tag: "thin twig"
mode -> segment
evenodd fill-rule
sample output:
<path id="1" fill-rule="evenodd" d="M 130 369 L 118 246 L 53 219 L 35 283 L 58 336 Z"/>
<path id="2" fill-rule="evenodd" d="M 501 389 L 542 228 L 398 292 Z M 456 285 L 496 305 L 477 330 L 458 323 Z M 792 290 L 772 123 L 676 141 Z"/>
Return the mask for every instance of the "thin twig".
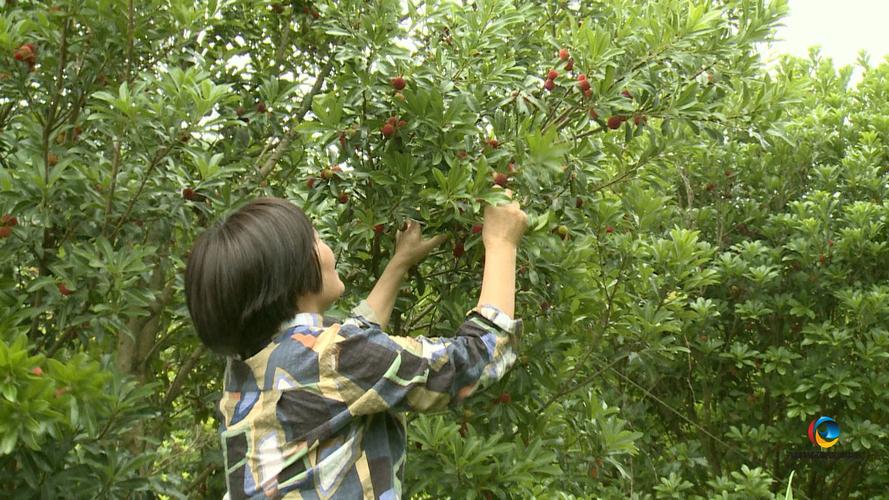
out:
<path id="1" fill-rule="evenodd" d="M 587 385 L 601 375 L 605 370 L 610 368 L 630 355 L 630 353 L 625 354 L 617 357 L 610 363 L 576 384 L 553 395 L 537 412 L 538 414 L 542 414 L 546 409 L 557 401 L 562 397 Z"/>
<path id="2" fill-rule="evenodd" d="M 644 394 L 662 405 L 688 423 L 702 432 L 715 441 L 722 445 L 728 450 L 745 459 L 751 458 L 738 451 L 735 446 L 730 445 L 711 433 L 706 429 L 684 415 L 640 385 L 613 368 L 610 365 L 605 367 L 633 386 L 641 390 Z"/>

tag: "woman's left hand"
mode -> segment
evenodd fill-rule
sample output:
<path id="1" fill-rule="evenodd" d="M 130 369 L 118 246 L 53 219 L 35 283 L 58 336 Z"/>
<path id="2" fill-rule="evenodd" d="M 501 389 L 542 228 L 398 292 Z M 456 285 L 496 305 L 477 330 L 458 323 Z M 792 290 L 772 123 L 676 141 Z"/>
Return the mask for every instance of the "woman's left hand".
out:
<path id="1" fill-rule="evenodd" d="M 412 219 L 408 219 L 406 223 L 406 229 L 397 231 L 396 236 L 396 241 L 395 252 L 392 260 L 404 265 L 406 269 L 412 267 L 424 259 L 433 249 L 441 244 L 448 237 L 445 235 L 438 235 L 434 237 L 426 239 L 422 239 L 420 224 Z"/>

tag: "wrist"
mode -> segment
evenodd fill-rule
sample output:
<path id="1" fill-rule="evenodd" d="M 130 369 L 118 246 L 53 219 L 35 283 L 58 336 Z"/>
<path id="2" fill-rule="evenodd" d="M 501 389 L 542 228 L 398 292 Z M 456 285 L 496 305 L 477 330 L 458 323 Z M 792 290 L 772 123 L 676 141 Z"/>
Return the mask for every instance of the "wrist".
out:
<path id="1" fill-rule="evenodd" d="M 483 241 L 486 251 L 497 251 L 501 250 L 510 251 L 517 251 L 517 243 L 505 239 L 499 238 L 491 238 Z"/>
<path id="2" fill-rule="evenodd" d="M 408 271 L 411 266 L 411 264 L 408 260 L 403 257 L 396 254 L 391 258 L 387 267 L 398 273 L 402 274 Z"/>

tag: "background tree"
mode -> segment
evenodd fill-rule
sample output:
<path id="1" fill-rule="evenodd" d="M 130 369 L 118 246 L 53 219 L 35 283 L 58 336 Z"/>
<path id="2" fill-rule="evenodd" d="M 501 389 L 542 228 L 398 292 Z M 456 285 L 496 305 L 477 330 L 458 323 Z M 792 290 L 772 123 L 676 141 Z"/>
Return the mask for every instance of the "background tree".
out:
<path id="1" fill-rule="evenodd" d="M 21 497 L 222 496 L 224 484 L 215 416 L 223 364 L 198 343 L 185 308 L 182 276 L 187 251 L 200 231 L 240 204 L 259 195 L 284 196 L 305 208 L 335 250 L 348 293 L 331 315 L 342 314 L 367 293 L 393 248 L 395 229 L 406 216 L 423 221 L 426 233 L 446 232 L 450 242 L 412 272 L 397 302 L 390 331 L 400 335 L 451 335 L 477 295 L 484 253 L 478 233 L 482 203 L 498 200 L 495 183 L 514 189 L 532 220 L 519 255 L 517 314 L 527 322 L 519 361 L 504 381 L 449 413 L 412 416 L 406 485 L 417 498 L 637 497 L 766 498 L 784 495 L 792 470 L 797 498 L 874 497 L 885 492 L 887 352 L 885 267 L 889 65 L 865 68 L 863 81 L 851 89 L 849 67 L 838 71 L 816 54 L 765 71 L 756 48 L 771 37 L 787 7 L 783 0 L 526 2 L 332 2 L 76 0 L 55 5 L 6 0 L 0 20 L 0 211 L 5 214 L 0 231 L 0 486 Z M 823 414 L 834 416 L 843 428 L 839 449 L 867 452 L 865 461 L 794 463 L 788 452 L 811 449 L 804 433 L 810 420 Z"/>

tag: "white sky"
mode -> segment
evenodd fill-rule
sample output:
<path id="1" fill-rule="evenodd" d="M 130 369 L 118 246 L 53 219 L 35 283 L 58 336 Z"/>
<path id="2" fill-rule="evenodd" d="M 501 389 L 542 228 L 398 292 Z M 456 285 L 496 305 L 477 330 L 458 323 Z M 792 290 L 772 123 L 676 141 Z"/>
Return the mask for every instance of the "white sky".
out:
<path id="1" fill-rule="evenodd" d="M 820 45 L 823 56 L 832 58 L 835 66 L 854 64 L 861 49 L 866 49 L 870 57 L 870 65 L 877 66 L 889 53 L 889 0 L 789 0 L 789 15 L 783 19 L 784 26 L 778 29 L 777 38 L 783 40 L 773 44 L 768 53 L 788 53 L 799 56 L 807 57 L 809 46 Z"/>

